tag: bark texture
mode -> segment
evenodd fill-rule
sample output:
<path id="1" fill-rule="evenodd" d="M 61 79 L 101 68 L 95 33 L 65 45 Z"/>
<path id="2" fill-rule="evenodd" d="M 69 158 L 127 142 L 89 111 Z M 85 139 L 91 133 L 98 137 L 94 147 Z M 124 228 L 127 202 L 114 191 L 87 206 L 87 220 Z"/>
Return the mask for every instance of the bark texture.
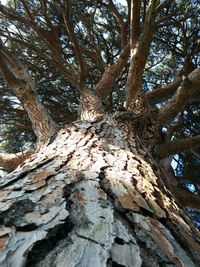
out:
<path id="1" fill-rule="evenodd" d="M 27 159 L 33 152 L 34 151 L 27 150 L 25 151 L 11 154 L 1 153 L 0 154 L 0 165 L 7 173 L 11 172 L 15 169 L 16 169 L 18 165 L 19 165 Z"/>
<path id="2" fill-rule="evenodd" d="M 187 267 L 200 266 L 200 254 L 199 235 L 184 212 L 176 203 L 174 198 L 164 184 L 165 177 L 152 156 L 151 150 L 155 143 L 151 135 L 150 123 L 146 130 L 140 126 L 141 122 L 135 117 L 123 113 L 112 116 L 104 116 L 104 119 L 97 121 L 76 121 L 60 131 L 54 141 L 39 152 L 28 159 L 12 173 L 0 180 L 0 212 L 1 227 L 0 232 L 0 266 L 18 267 L 25 266 L 58 267 L 71 266 L 89 267 L 120 266 L 128 267 L 151 266 L 176 266 Z"/>

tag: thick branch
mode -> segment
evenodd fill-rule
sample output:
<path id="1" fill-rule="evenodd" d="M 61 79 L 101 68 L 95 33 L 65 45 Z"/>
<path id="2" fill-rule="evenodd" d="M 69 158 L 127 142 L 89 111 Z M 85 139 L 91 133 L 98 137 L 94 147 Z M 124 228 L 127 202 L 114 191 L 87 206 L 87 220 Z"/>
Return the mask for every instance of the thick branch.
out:
<path id="1" fill-rule="evenodd" d="M 182 176 L 177 176 L 177 180 L 181 183 L 190 183 L 200 186 L 200 181 L 199 177 L 196 176 L 191 174 L 192 175 L 188 174 L 190 175 Z"/>
<path id="2" fill-rule="evenodd" d="M 38 146 L 43 145 L 41 144 L 46 143 L 49 138 L 55 133 L 56 129 L 56 125 L 44 107 L 35 93 L 34 88 L 34 84 L 26 69 L 21 62 L 12 55 L 2 43 L 0 43 L 0 71 L 5 80 L 18 98 L 26 111 L 27 112 L 32 124 L 33 130 L 38 139 Z"/>
<path id="3" fill-rule="evenodd" d="M 130 32 L 130 38 L 132 43 L 131 44 L 131 48 L 133 42 L 134 44 L 134 40 L 137 40 L 140 34 L 140 12 L 141 4 L 141 0 L 135 0 L 131 1 L 131 15 Z"/>
<path id="4" fill-rule="evenodd" d="M 179 75 L 172 83 L 162 88 L 157 88 L 151 91 L 146 93 L 146 96 L 150 104 L 154 105 L 158 103 L 163 102 L 167 100 L 171 97 L 173 96 L 173 95 L 176 91 L 180 84 L 182 80 L 181 76 Z"/>
<path id="5" fill-rule="evenodd" d="M 112 90 L 114 83 L 122 70 L 125 66 L 127 62 L 129 55 L 129 51 L 130 47 L 129 44 L 127 44 L 122 51 L 116 63 L 106 68 L 98 84 L 96 85 L 95 90 L 96 94 L 101 97 L 104 96 L 108 95 Z"/>
<path id="6" fill-rule="evenodd" d="M 193 176 L 190 177 L 193 179 L 188 179 L 183 177 L 179 177 L 175 176 L 174 171 L 171 165 L 171 162 L 173 158 L 173 156 L 170 156 L 160 161 L 162 168 L 165 174 L 166 181 L 168 185 L 172 191 L 174 195 L 177 199 L 180 205 L 181 204 L 183 207 L 198 208 L 199 210 L 200 206 L 200 196 L 195 194 L 191 192 L 185 188 L 178 186 L 178 182 L 185 181 L 192 183 L 196 183 L 198 184 L 200 183 L 199 179 L 198 179 Z"/>
<path id="7" fill-rule="evenodd" d="M 191 192 L 185 188 L 179 187 L 173 187 L 172 189 L 175 197 L 177 198 L 179 203 L 180 203 L 183 208 L 187 207 L 200 210 L 200 196 L 195 194 Z"/>
<path id="8" fill-rule="evenodd" d="M 168 142 L 161 144 L 157 147 L 156 148 L 156 154 L 161 158 L 167 157 L 167 156 L 171 155 L 188 150 L 196 146 L 200 146 L 200 135 L 196 135 L 198 136 L 188 138 L 184 138 L 169 142 Z"/>
<path id="9" fill-rule="evenodd" d="M 81 120 L 94 121 L 100 118 L 104 115 L 105 115 L 105 112 L 102 105 L 100 97 L 94 92 L 89 90 L 83 90 L 81 94 L 81 100 L 79 108 L 79 115 L 81 119 Z"/>
<path id="10" fill-rule="evenodd" d="M 128 77 L 127 82 L 127 96 L 126 105 L 128 109 L 134 110 L 135 106 L 135 98 L 139 95 L 141 95 L 137 93 L 141 90 L 142 82 L 142 76 L 143 72 L 149 52 L 152 39 L 154 31 L 156 14 L 155 10 L 158 2 L 157 0 L 153 0 L 149 2 L 149 5 L 146 14 L 143 31 L 140 35 L 139 39 L 135 41 L 134 42 L 134 38 L 131 42 L 132 42 L 131 49 L 131 60 Z M 134 27 L 132 25 L 132 31 L 131 37 L 134 32 Z M 132 18 L 134 18 L 134 14 L 132 14 Z"/>
<path id="11" fill-rule="evenodd" d="M 165 106 L 159 111 L 158 116 L 158 126 L 161 126 L 166 124 L 169 122 L 183 109 L 189 98 L 191 96 L 198 90 L 200 89 L 200 69 L 195 69 L 180 85 L 175 94 L 172 98 L 168 105 Z"/>

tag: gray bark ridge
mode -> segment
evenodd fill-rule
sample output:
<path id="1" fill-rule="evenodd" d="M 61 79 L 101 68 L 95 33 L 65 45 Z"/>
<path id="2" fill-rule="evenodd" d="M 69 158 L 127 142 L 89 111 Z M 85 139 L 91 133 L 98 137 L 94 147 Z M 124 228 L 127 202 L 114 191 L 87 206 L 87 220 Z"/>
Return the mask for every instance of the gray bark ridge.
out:
<path id="1" fill-rule="evenodd" d="M 94 122 L 84 121 L 77 121 L 60 130 L 55 140 L 50 144 L 28 159 L 12 173 L 0 180 L 0 219 L 1 223 L 0 234 L 0 267 L 43 266 L 97 267 L 112 266 L 136 267 L 143 266 L 180 266 L 187 267 L 200 266 L 200 254 L 199 235 L 183 211 L 176 203 L 174 198 L 163 183 L 163 173 L 159 169 L 150 152 L 141 140 L 141 133 L 133 123 L 118 116 L 112 117 L 106 116 L 103 120 Z"/>

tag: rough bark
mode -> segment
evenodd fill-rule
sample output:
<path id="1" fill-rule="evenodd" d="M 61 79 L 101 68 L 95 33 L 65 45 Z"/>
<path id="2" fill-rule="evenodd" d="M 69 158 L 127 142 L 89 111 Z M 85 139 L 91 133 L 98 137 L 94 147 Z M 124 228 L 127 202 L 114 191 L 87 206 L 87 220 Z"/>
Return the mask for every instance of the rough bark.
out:
<path id="1" fill-rule="evenodd" d="M 26 151 L 15 153 L 8 154 L 6 153 L 0 153 L 0 166 L 3 167 L 4 170 L 8 172 L 8 173 L 13 171 L 13 170 L 17 168 L 18 164 L 19 165 L 33 153 L 34 152 L 30 150 L 26 150 Z"/>
<path id="2" fill-rule="evenodd" d="M 55 140 L 36 154 L 32 155 L 23 165 L 0 181 L 1 194 L 0 211 L 1 228 L 0 233 L 0 266 L 18 267 L 23 266 L 60 266 L 79 266 L 83 267 L 124 266 L 128 267 L 151 266 L 183 266 L 187 267 L 200 266 L 200 252 L 199 235 L 184 212 L 177 204 L 174 198 L 164 184 L 165 177 L 153 158 L 151 150 L 155 144 L 155 139 L 151 139 L 152 129 L 150 124 L 144 129 L 140 118 L 130 113 L 118 113 L 92 122 L 88 121 L 77 121 L 67 126 L 59 132 Z"/>

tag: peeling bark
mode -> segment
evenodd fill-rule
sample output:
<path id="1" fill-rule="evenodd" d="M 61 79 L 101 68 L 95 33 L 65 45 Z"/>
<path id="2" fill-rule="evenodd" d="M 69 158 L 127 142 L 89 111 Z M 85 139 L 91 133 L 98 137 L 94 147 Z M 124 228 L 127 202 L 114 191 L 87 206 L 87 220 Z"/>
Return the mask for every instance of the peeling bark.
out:
<path id="1" fill-rule="evenodd" d="M 18 164 L 19 165 L 33 153 L 33 151 L 29 150 L 25 150 L 27 151 L 20 152 L 13 154 L 0 153 L 0 167 L 2 167 L 8 172 L 10 172 L 17 168 Z"/>
<path id="2" fill-rule="evenodd" d="M 154 142 L 141 137 L 144 132 L 138 125 L 138 118 L 133 116 L 126 118 L 123 113 L 110 116 L 106 115 L 102 120 L 75 122 L 60 131 L 53 142 L 25 161 L 22 167 L 0 180 L 0 219 L 1 223 L 0 236 L 0 266 L 18 267 L 25 266 L 62 266 L 100 267 L 107 266 L 124 266 L 128 267 L 151 266 L 200 266 L 200 252 L 199 235 L 185 214 L 176 203 L 174 198 L 164 184 L 164 175 L 153 158 L 151 152 Z M 151 133 L 150 127 L 146 135 Z"/>

